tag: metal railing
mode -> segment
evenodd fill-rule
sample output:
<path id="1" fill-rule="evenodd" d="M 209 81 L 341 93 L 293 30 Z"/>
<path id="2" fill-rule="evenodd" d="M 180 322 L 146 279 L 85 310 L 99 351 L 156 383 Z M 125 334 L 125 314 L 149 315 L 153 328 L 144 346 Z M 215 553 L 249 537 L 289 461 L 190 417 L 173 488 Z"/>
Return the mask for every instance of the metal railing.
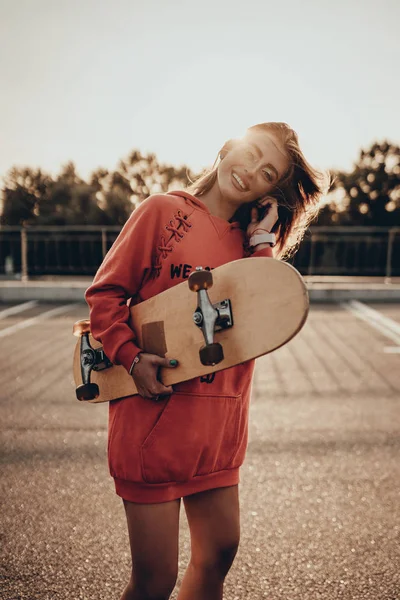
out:
<path id="1" fill-rule="evenodd" d="M 324 275 L 375 276 L 384 277 L 389 281 L 391 277 L 400 275 L 400 227 L 336 227 L 312 227 L 307 234 L 292 262 L 299 269 L 302 274 L 310 275 Z"/>
<path id="2" fill-rule="evenodd" d="M 57 275 L 92 276 L 96 271 L 121 229 L 118 225 L 110 227 L 88 226 L 63 227 L 59 226 L 23 228 L 0 226 L 0 275 L 4 277 L 19 277 L 23 279 L 36 276 Z M 359 275 L 384 277 L 388 280 L 394 276 L 400 276 L 400 227 L 312 227 L 307 233 L 298 251 L 290 261 L 303 275 Z"/>

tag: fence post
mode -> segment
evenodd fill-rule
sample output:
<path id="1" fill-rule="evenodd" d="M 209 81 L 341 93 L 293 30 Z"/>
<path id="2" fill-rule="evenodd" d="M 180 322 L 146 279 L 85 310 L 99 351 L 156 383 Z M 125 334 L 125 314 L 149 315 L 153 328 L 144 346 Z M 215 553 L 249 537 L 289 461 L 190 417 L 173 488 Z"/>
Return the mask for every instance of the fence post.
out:
<path id="1" fill-rule="evenodd" d="M 107 251 L 107 233 L 105 228 L 102 228 L 101 230 L 102 242 L 102 255 L 103 259 L 105 258 Z"/>
<path id="2" fill-rule="evenodd" d="M 391 281 L 392 261 L 393 247 L 394 239 L 396 231 L 393 227 L 389 230 L 388 239 L 387 253 L 386 264 L 385 283 L 390 283 Z"/>
<path id="3" fill-rule="evenodd" d="M 21 280 L 24 282 L 28 281 L 28 271 L 27 248 L 27 230 L 23 227 L 21 229 Z"/>
<path id="4" fill-rule="evenodd" d="M 310 243 L 311 243 L 310 253 L 310 257 L 308 269 L 308 276 L 311 276 L 312 274 L 314 263 L 315 252 L 315 248 L 314 237 L 312 233 L 311 234 L 311 239 Z"/>

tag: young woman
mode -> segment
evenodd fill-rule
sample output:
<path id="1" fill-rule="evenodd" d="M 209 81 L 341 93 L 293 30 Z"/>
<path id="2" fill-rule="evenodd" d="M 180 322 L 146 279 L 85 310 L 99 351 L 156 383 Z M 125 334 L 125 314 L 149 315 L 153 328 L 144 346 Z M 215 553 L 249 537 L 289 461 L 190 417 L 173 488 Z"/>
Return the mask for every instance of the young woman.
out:
<path id="1" fill-rule="evenodd" d="M 242 139 L 229 141 L 223 147 L 212 169 L 185 191 L 149 196 L 132 214 L 104 261 L 86 294 L 94 337 L 102 342 L 106 353 L 113 363 L 123 365 L 133 377 L 139 394 L 110 403 L 108 452 L 110 471 L 125 507 L 132 555 L 132 576 L 120 600 L 168 599 L 175 585 L 178 566 L 178 534 L 180 503 L 183 498 L 191 535 L 191 558 L 179 592 L 178 600 L 216 600 L 222 598 L 224 579 L 234 559 L 239 543 L 239 469 L 245 457 L 248 431 L 248 415 L 254 360 L 216 373 L 167 387 L 158 378 L 159 367 L 176 368 L 178 362 L 143 352 L 135 343 L 135 334 L 128 324 L 129 304 L 139 303 L 185 280 L 197 265 L 212 269 L 233 260 L 263 256 L 271 257 L 276 238 L 275 257 L 283 257 L 298 244 L 310 219 L 317 213 L 318 202 L 328 183 L 326 177 L 308 164 L 300 149 L 296 133 L 284 123 L 265 123 L 249 128 Z"/>

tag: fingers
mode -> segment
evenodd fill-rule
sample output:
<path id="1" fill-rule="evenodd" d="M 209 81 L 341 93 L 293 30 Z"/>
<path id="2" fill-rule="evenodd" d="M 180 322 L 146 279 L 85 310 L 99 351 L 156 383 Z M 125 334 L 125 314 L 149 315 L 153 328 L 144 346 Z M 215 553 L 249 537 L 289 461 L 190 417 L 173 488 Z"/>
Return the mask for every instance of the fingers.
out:
<path id="1" fill-rule="evenodd" d="M 170 396 L 173 392 L 173 390 L 172 386 L 166 386 L 168 387 L 163 386 L 162 389 L 158 390 L 156 394 L 155 395 L 157 398 L 161 400 L 165 398 L 164 397 Z"/>
<path id="2" fill-rule="evenodd" d="M 258 212 L 257 207 L 253 207 L 251 210 L 251 223 L 256 223 L 258 220 Z"/>
<path id="3" fill-rule="evenodd" d="M 150 397 L 162 396 L 166 396 L 172 394 L 173 390 L 172 386 L 164 386 L 161 382 L 157 381 L 156 384 L 158 385 L 152 385 L 154 386 L 150 387 L 149 394 Z"/>
<path id="4" fill-rule="evenodd" d="M 164 386 L 157 376 L 159 368 L 176 368 L 179 364 L 176 359 L 171 359 L 155 355 L 148 355 L 152 366 L 151 371 L 146 374 L 145 380 L 142 380 L 142 385 L 138 389 L 138 393 L 143 397 L 147 399 L 151 399 L 156 401 L 160 401 L 172 394 L 173 390 L 172 386 Z"/>
<path id="5" fill-rule="evenodd" d="M 179 364 L 177 360 L 175 359 L 170 359 L 161 357 L 157 355 L 154 355 L 154 359 L 153 361 L 157 366 L 169 368 L 176 368 Z"/>
<path id="6" fill-rule="evenodd" d="M 277 213 L 278 211 L 278 203 L 276 199 L 272 197 L 268 197 L 259 201 L 258 208 L 259 206 L 260 214 L 260 220 L 264 220 L 262 219 L 269 214 L 272 213 Z"/>
<path id="7" fill-rule="evenodd" d="M 270 205 L 277 204 L 277 200 L 275 197 L 271 196 L 265 196 L 259 200 L 259 205 L 260 203 L 263 207 L 264 206 L 267 204 L 272 204 Z"/>
<path id="8" fill-rule="evenodd" d="M 159 386 L 150 388 L 140 387 L 138 388 L 138 392 L 143 398 L 157 401 L 165 399 L 170 396 L 173 392 L 172 386 L 164 386 L 158 382 L 156 382 L 160 384 Z"/>
<path id="9" fill-rule="evenodd" d="M 172 386 L 165 386 L 157 379 L 158 387 L 154 394 L 156 400 L 163 400 L 163 398 L 172 394 L 173 390 Z M 158 364 L 160 367 L 171 368 L 176 368 L 179 364 L 176 359 L 171 359 L 158 357 Z"/>

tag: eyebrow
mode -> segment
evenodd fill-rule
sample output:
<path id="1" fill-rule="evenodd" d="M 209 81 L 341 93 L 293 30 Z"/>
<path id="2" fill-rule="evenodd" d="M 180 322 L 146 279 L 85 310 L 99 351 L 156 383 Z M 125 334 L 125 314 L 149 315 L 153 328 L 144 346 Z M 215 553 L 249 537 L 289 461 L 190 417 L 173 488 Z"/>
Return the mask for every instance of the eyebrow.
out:
<path id="1" fill-rule="evenodd" d="M 249 142 L 249 145 L 252 146 L 257 153 L 259 158 L 261 159 L 263 156 L 261 149 L 253 142 Z M 274 171 L 275 174 L 277 179 L 279 178 L 279 174 L 277 170 L 271 163 L 267 163 L 267 166 Z"/>

